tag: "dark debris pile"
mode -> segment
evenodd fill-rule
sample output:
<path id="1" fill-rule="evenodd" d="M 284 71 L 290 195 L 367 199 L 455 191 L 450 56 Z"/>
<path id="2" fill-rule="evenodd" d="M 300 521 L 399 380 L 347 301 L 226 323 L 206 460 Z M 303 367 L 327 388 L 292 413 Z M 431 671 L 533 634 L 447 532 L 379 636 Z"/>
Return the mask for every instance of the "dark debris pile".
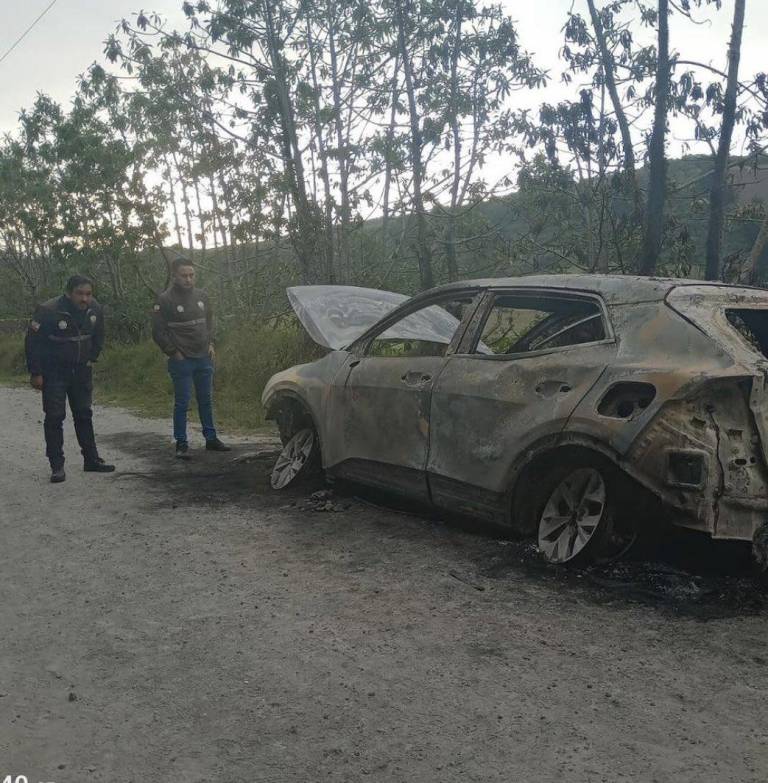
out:
<path id="1" fill-rule="evenodd" d="M 337 497 L 333 491 L 328 489 L 323 489 L 314 492 L 307 498 L 297 500 L 285 507 L 307 512 L 317 512 L 334 513 L 343 512 L 349 510 L 353 505 L 353 501 L 343 498 Z"/>

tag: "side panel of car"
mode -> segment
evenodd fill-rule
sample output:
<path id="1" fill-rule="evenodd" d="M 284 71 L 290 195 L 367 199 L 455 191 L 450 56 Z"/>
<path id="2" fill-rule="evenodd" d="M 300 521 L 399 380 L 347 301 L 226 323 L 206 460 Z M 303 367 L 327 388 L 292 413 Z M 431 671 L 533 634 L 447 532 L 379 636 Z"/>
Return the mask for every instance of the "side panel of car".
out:
<path id="1" fill-rule="evenodd" d="M 766 506 L 766 471 L 760 453 L 760 440 L 749 405 L 751 380 L 749 368 L 742 367 L 717 343 L 664 304 L 653 303 L 611 308 L 612 319 L 620 333 L 631 331 L 632 340 L 620 346 L 616 361 L 608 368 L 598 384 L 578 405 L 566 427 L 567 434 L 593 438 L 607 445 L 617 456 L 623 470 L 663 500 L 675 513 L 672 518 L 675 524 L 708 532 L 716 537 L 748 538 Z M 620 404 L 606 404 L 607 400 L 623 398 Z"/>
<path id="2" fill-rule="evenodd" d="M 329 465 L 336 466 L 335 472 L 348 478 L 398 490 L 403 494 L 423 500 L 428 499 L 424 469 L 427 453 L 429 425 L 429 404 L 433 380 L 439 373 L 444 361 L 442 357 L 399 358 L 363 357 L 353 358 L 331 387 L 326 419 L 333 424 L 333 437 L 329 440 L 326 459 Z"/>
<path id="3" fill-rule="evenodd" d="M 309 363 L 295 366 L 274 375 L 266 385 L 262 397 L 262 403 L 265 407 L 268 417 L 274 418 L 282 400 L 298 400 L 310 415 L 318 431 L 324 467 L 326 464 L 326 451 L 328 446 L 332 446 L 337 435 L 334 423 L 328 421 L 326 414 L 327 403 L 334 378 L 341 372 L 349 356 L 346 351 L 333 351 L 320 359 Z"/>
<path id="4" fill-rule="evenodd" d="M 582 344 L 537 350 L 525 342 L 529 335 L 546 327 L 546 317 L 516 338 L 518 344 L 528 351 L 516 353 L 516 343 L 511 344 L 512 354 L 493 353 L 493 330 L 487 325 L 495 300 L 503 292 L 490 292 L 485 315 L 474 320 L 474 334 L 466 334 L 461 353 L 450 357 L 434 388 L 431 411 L 432 426 L 427 470 L 433 502 L 440 506 L 469 512 L 493 519 L 504 519 L 507 511 L 503 507 L 512 476 L 512 467 L 532 444 L 561 431 L 575 407 L 596 382 L 608 363 L 615 357 L 616 347 L 610 325 L 605 321 L 595 335 L 601 338 Z M 526 319 L 538 308 L 546 312 L 548 298 L 558 294 L 554 290 L 538 301 L 534 296 L 526 305 Z M 593 308 L 599 317 L 605 317 L 599 300 L 573 300 Z M 509 324 L 495 332 L 506 339 Z M 553 336 L 562 332 L 554 328 L 549 331 Z"/>
<path id="5" fill-rule="evenodd" d="M 627 454 L 626 465 L 676 512 L 673 519 L 676 524 L 706 531 L 718 538 L 750 539 L 757 526 L 763 522 L 768 504 L 768 489 L 759 438 L 749 409 L 750 379 L 729 379 L 702 384 L 690 397 L 669 401 L 635 441 Z"/>
<path id="6" fill-rule="evenodd" d="M 706 378 L 714 379 L 734 375 L 734 362 L 705 335 L 662 303 L 641 303 L 610 308 L 610 316 L 618 335 L 616 356 L 598 385 L 580 402 L 568 424 L 568 429 L 602 440 L 619 455 L 624 455 L 638 436 L 668 401 L 685 396 Z M 614 391 L 633 384 L 647 388 L 648 394 L 634 406 L 624 411 L 612 405 L 603 406 L 603 402 Z"/>
<path id="7" fill-rule="evenodd" d="M 475 289 L 420 301 L 415 309 L 407 308 L 385 320 L 354 346 L 345 367 L 337 375 L 329 391 L 325 415 L 326 429 L 334 434 L 326 444 L 325 459 L 333 474 L 391 490 L 427 503 L 429 496 L 425 472 L 430 430 L 430 403 L 433 386 L 445 363 L 445 355 L 455 348 L 479 300 Z"/>
<path id="8" fill-rule="evenodd" d="M 511 466 L 527 447 L 547 436 L 561 431 L 574 408 L 599 377 L 611 356 L 612 346 L 602 345 L 540 357 L 520 358 L 503 362 L 480 356 L 455 356 L 449 360 L 433 392 L 432 405 L 432 434 L 428 464 L 429 478 L 433 501 L 440 506 L 453 506 L 467 490 L 466 484 L 483 491 L 479 497 L 474 493 L 463 501 L 471 505 L 478 503 L 487 504 L 492 495 L 501 500 L 509 486 Z"/>

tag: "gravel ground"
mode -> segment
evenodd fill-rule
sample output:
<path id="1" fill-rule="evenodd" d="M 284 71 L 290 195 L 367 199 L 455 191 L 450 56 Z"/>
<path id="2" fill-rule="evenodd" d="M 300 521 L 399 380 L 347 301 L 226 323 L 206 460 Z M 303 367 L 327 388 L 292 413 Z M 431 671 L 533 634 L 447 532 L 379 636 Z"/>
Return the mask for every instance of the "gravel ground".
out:
<path id="1" fill-rule="evenodd" d="M 167 423 L 142 420 L 117 409 L 98 409 L 96 419 L 103 455 L 119 464 L 110 477 L 82 473 L 68 424 L 68 480 L 51 486 L 42 452 L 39 397 L 24 389 L 0 389 L 4 444 L 0 459 L 0 590 L 0 774 L 56 783 L 152 781 L 176 782 L 446 781 L 764 781 L 768 773 L 768 615 L 765 590 L 753 579 L 743 550 L 683 537 L 617 566 L 573 572 L 543 566 L 531 546 L 429 514 L 420 516 L 351 496 L 268 491 L 266 477 L 275 453 L 275 439 L 241 440 L 231 455 L 196 453 L 189 465 L 172 459 Z"/>

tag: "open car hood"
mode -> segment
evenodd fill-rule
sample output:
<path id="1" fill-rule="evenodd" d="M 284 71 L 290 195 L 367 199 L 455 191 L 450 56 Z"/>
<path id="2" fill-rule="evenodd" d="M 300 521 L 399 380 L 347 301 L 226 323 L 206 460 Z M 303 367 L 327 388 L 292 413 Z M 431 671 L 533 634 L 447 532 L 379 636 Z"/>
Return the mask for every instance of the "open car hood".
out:
<path id="1" fill-rule="evenodd" d="M 336 350 L 346 347 L 386 315 L 409 298 L 405 295 L 386 291 L 352 286 L 331 285 L 294 286 L 287 289 L 288 299 L 302 324 L 314 341 L 324 347 Z"/>

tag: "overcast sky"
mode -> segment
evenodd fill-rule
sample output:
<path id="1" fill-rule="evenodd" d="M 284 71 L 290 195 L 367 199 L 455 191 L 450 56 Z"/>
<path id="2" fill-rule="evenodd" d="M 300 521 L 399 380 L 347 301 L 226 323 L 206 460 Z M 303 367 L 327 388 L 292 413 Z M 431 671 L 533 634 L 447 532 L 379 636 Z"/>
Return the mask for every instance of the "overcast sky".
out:
<path id="1" fill-rule="evenodd" d="M 178 26 L 184 26 L 180 0 L 146 0 L 146 6 L 139 0 L 57 0 L 52 8 L 17 47 L 0 64 L 0 133 L 14 130 L 19 109 L 32 104 L 37 92 L 45 92 L 66 105 L 74 91 L 77 77 L 95 60 L 103 60 L 103 42 L 120 20 L 142 9 L 159 11 Z M 533 105 L 543 100 L 555 101 L 564 93 L 557 83 L 559 74 L 558 51 L 562 43 L 561 29 L 568 7 L 585 10 L 585 0 L 504 0 L 508 11 L 518 22 L 518 29 L 523 46 L 535 54 L 537 64 L 550 69 L 555 78 L 551 87 L 539 96 L 525 96 Z M 672 46 L 690 58 L 703 60 L 721 68 L 726 65 L 726 49 L 734 0 L 725 0 L 721 12 L 699 12 L 698 16 L 711 18 L 713 23 L 696 26 L 678 21 L 672 30 Z M 768 60 L 765 56 L 765 32 L 768 27 L 768 3 L 763 0 L 748 0 L 742 60 L 742 75 L 768 69 Z M 3 24 L 0 30 L 0 58 L 51 0 L 0 0 Z"/>

